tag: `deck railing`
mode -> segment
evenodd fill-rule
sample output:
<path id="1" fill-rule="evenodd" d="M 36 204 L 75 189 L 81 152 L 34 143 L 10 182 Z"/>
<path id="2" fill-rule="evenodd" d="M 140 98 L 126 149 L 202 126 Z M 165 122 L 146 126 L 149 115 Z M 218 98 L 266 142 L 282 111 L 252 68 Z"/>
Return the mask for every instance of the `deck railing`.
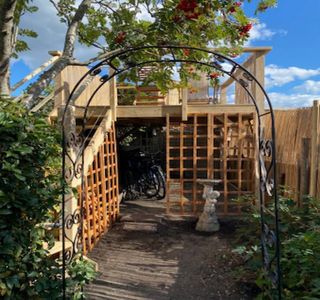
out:
<path id="1" fill-rule="evenodd" d="M 188 105 L 199 105 L 220 104 L 224 105 L 233 104 L 238 105 L 253 104 L 247 93 L 240 84 L 230 77 L 220 83 L 221 84 L 210 91 L 209 83 L 206 74 L 201 74 L 199 81 L 200 89 L 193 89 L 191 85 L 187 88 L 178 88 L 170 90 L 164 95 L 156 86 L 142 86 L 117 84 L 118 100 L 117 105 L 152 105 L 156 106 L 175 105 L 182 105 L 182 112 L 188 111 Z M 264 88 L 265 77 L 265 55 L 272 49 L 269 47 L 260 47 L 256 48 L 244 48 L 243 53 L 248 56 L 241 65 L 253 74 Z M 250 92 L 256 100 L 260 109 L 264 109 L 264 96 L 260 88 L 253 82 L 248 82 L 248 88 Z M 236 78 L 241 75 L 241 71 L 239 68 L 233 76 Z"/>

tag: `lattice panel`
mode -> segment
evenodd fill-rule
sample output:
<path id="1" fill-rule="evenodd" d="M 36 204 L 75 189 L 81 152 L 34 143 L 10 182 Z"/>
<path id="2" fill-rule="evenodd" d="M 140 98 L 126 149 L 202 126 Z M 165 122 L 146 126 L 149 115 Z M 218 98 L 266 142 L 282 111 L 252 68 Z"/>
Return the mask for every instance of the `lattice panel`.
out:
<path id="1" fill-rule="evenodd" d="M 254 139 L 255 127 L 253 114 L 232 114 L 223 113 L 219 114 L 190 115 L 187 122 L 182 122 L 177 118 L 167 116 L 167 136 L 166 140 L 167 146 L 167 206 L 170 213 L 191 214 L 196 214 L 201 211 L 204 203 L 202 196 L 203 187 L 197 183 L 197 179 L 207 178 L 220 179 L 221 183 L 216 185 L 216 189 L 221 193 L 218 205 L 219 213 L 225 215 L 236 215 L 240 213 L 241 206 L 233 200 L 242 196 L 254 193 L 255 177 L 255 143 Z"/>
<path id="2" fill-rule="evenodd" d="M 84 199 L 82 203 L 83 207 L 83 231 L 82 242 L 84 254 L 92 250 L 95 245 L 100 238 L 116 220 L 119 214 L 118 181 L 117 155 L 114 123 L 106 136 L 104 143 L 100 146 L 92 164 L 84 181 L 84 193 L 81 193 L 81 187 L 79 187 L 79 207 L 81 198 L 84 194 Z"/>

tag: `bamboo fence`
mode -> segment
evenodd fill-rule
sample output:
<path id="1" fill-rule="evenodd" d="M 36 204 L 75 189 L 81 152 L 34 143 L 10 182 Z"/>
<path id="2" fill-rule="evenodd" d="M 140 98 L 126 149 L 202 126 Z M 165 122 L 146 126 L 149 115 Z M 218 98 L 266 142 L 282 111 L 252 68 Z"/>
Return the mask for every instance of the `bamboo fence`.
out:
<path id="1" fill-rule="evenodd" d="M 320 118 L 319 109 L 320 101 L 315 101 L 312 107 L 289 110 L 275 110 L 276 139 L 276 154 L 278 170 L 277 173 L 278 183 L 284 187 L 287 194 L 300 203 L 301 197 L 308 194 L 314 197 L 320 198 L 320 178 L 319 173 L 320 151 L 320 123 L 319 125 Z M 271 124 L 270 120 L 266 120 L 265 127 L 265 132 L 269 133 L 271 128 Z"/>

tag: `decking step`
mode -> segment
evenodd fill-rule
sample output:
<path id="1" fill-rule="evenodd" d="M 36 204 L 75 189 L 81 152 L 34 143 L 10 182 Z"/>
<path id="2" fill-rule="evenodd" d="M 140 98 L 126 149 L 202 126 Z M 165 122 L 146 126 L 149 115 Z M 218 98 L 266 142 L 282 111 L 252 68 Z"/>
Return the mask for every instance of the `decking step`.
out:
<path id="1" fill-rule="evenodd" d="M 157 232 L 158 230 L 158 225 L 157 223 L 141 222 L 125 222 L 123 225 L 123 230 L 132 231 L 138 231 L 153 232 Z"/>

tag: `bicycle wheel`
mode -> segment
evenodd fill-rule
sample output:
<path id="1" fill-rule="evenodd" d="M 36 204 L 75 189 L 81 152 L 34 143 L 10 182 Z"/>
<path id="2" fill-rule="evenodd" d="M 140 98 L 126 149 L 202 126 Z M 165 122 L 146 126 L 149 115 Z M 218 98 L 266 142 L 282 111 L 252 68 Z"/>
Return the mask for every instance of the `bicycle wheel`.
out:
<path id="1" fill-rule="evenodd" d="M 148 173 L 144 174 L 142 174 L 140 180 L 139 178 L 139 183 L 142 188 L 143 193 L 148 197 L 151 198 L 157 196 L 158 192 L 159 182 L 158 178 L 156 174 L 153 170 L 150 170 Z"/>
<path id="2" fill-rule="evenodd" d="M 135 185 L 130 185 L 125 191 L 123 198 L 124 202 L 126 201 L 130 201 L 134 200 L 138 198 L 138 194 L 135 187 L 133 186 Z"/>
<path id="3" fill-rule="evenodd" d="M 164 199 L 166 195 L 166 182 L 164 173 L 161 168 L 162 167 L 157 166 L 157 167 L 154 171 L 155 175 L 157 179 L 158 190 L 157 195 L 156 194 L 158 200 Z"/>

